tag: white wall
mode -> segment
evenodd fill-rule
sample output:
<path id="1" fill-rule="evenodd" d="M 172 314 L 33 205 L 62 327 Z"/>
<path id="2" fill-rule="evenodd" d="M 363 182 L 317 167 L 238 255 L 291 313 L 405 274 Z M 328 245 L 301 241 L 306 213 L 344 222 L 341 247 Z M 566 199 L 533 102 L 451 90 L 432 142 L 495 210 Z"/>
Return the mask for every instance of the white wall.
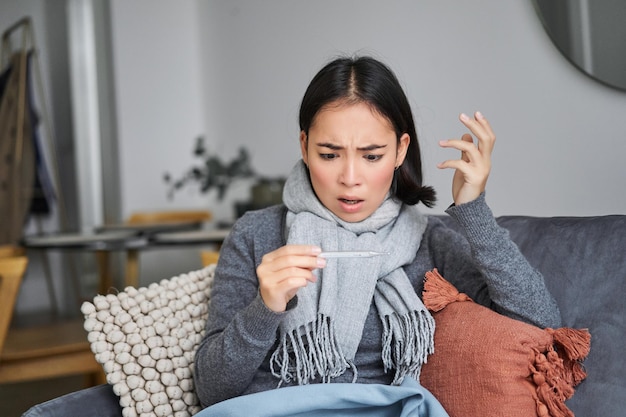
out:
<path id="1" fill-rule="evenodd" d="M 114 78 L 116 82 L 117 112 L 120 153 L 122 209 L 126 216 L 136 210 L 160 209 L 167 205 L 165 185 L 162 178 L 165 171 L 182 172 L 190 162 L 193 139 L 205 131 L 202 99 L 203 80 L 200 56 L 201 44 L 198 27 L 197 6 L 196 1 L 133 1 L 115 0 L 110 3 L 113 37 Z M 184 206 L 191 203 L 174 201 Z"/>

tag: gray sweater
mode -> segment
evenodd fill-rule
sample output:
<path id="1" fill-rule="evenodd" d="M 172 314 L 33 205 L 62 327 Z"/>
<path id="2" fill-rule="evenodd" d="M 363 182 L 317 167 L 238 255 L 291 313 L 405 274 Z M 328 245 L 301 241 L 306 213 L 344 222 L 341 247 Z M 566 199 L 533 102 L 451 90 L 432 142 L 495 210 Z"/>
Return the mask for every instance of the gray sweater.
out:
<path id="1" fill-rule="evenodd" d="M 214 279 L 205 336 L 196 353 L 194 378 L 197 393 L 203 407 L 237 396 L 277 388 L 279 380 L 271 374 L 269 358 L 276 346 L 278 328 L 284 313 L 275 313 L 268 309 L 260 298 L 256 268 L 260 263 L 263 255 L 285 244 L 285 206 L 276 206 L 247 213 L 237 221 L 222 248 Z M 558 307 L 546 288 L 542 275 L 529 265 L 514 243 L 510 239 L 506 230 L 498 226 L 482 194 L 476 201 L 449 208 L 446 212 L 458 221 L 463 233 L 458 233 L 447 227 L 437 217 L 430 217 L 418 251 L 412 263 L 403 267 L 417 293 L 422 294 L 424 273 L 436 267 L 445 278 L 477 302 L 505 315 L 542 327 L 558 327 L 562 324 Z M 358 383 L 390 383 L 394 372 L 384 373 L 381 355 L 382 325 L 372 303 L 354 362 L 358 370 Z M 332 382 L 351 382 L 354 375 L 349 370 Z"/>

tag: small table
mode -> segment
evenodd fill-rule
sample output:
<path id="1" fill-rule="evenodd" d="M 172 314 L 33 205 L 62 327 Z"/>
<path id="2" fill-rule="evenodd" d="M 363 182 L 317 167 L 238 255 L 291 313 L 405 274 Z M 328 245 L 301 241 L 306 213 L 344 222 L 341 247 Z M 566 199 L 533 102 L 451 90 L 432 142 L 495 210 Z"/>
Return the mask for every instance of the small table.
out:
<path id="1" fill-rule="evenodd" d="M 131 232 L 137 235 L 151 236 L 157 233 L 166 232 L 176 232 L 201 229 L 203 222 L 195 221 L 175 221 L 165 222 L 143 223 L 130 223 L 108 224 L 96 227 L 95 230 L 96 233 L 120 232 Z"/>
<path id="2" fill-rule="evenodd" d="M 174 246 L 180 246 L 216 244 L 219 248 L 230 231 L 230 229 L 200 229 L 200 230 L 165 232 L 155 233 L 149 236 L 147 245 L 134 248 L 127 249 L 126 278 L 126 285 L 137 287 L 139 283 L 139 251 Z"/>
<path id="3" fill-rule="evenodd" d="M 23 245 L 27 248 L 33 249 L 48 250 L 54 249 L 63 250 L 72 250 L 91 251 L 95 252 L 98 265 L 99 275 L 99 281 L 98 290 L 101 294 L 105 294 L 113 285 L 113 280 L 111 274 L 109 256 L 110 252 L 118 250 L 135 250 L 148 244 L 148 240 L 134 232 L 130 231 L 110 231 L 112 232 L 94 233 L 57 234 L 38 236 L 28 236 L 23 239 Z"/>
<path id="4" fill-rule="evenodd" d="M 99 276 L 98 292 L 105 295 L 113 285 L 110 264 L 110 251 L 126 251 L 125 286 L 132 286 L 137 287 L 139 283 L 139 250 L 171 246 L 214 244 L 220 246 L 231 229 L 204 229 L 196 230 L 202 223 L 194 222 L 175 222 L 171 223 L 139 224 L 134 225 L 126 224 L 101 226 L 95 233 L 57 234 L 50 235 L 25 237 L 23 243 L 26 248 L 45 250 L 72 250 L 91 251 L 95 252 L 98 266 Z"/>
<path id="5" fill-rule="evenodd" d="M 151 244 L 156 246 L 163 245 L 182 245 L 205 244 L 216 244 L 221 245 L 230 232 L 230 229 L 203 229 L 184 232 L 164 232 L 153 235 L 151 239 Z"/>

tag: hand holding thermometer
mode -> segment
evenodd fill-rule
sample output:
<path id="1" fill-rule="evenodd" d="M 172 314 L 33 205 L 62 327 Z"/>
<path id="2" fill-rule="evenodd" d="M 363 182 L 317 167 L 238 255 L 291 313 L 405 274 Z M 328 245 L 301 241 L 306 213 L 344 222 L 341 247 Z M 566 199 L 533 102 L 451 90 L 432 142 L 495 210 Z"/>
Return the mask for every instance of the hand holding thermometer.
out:
<path id="1" fill-rule="evenodd" d="M 378 256 L 386 255 L 390 254 L 386 252 L 368 251 L 330 251 L 326 252 L 322 252 L 317 256 L 325 258 L 368 258 Z"/>

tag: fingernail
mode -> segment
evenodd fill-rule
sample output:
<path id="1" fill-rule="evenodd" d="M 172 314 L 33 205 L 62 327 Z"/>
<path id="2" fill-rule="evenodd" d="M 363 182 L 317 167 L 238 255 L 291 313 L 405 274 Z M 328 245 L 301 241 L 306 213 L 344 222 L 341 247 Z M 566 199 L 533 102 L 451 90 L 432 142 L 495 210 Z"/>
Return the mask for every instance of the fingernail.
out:
<path id="1" fill-rule="evenodd" d="M 320 268 L 324 268 L 326 265 L 326 259 L 322 257 L 318 257 L 317 260 L 317 267 Z"/>
<path id="2" fill-rule="evenodd" d="M 474 114 L 476 114 L 476 118 L 483 119 L 484 119 L 484 118 L 483 114 L 479 111 L 478 111 Z"/>
<path id="3" fill-rule="evenodd" d="M 321 247 L 316 246 L 312 246 L 311 248 L 311 252 L 313 255 L 317 255 L 321 253 L 322 252 Z"/>
<path id="4" fill-rule="evenodd" d="M 469 117 L 464 113 L 461 113 L 460 115 L 460 119 L 463 121 L 469 121 Z"/>

